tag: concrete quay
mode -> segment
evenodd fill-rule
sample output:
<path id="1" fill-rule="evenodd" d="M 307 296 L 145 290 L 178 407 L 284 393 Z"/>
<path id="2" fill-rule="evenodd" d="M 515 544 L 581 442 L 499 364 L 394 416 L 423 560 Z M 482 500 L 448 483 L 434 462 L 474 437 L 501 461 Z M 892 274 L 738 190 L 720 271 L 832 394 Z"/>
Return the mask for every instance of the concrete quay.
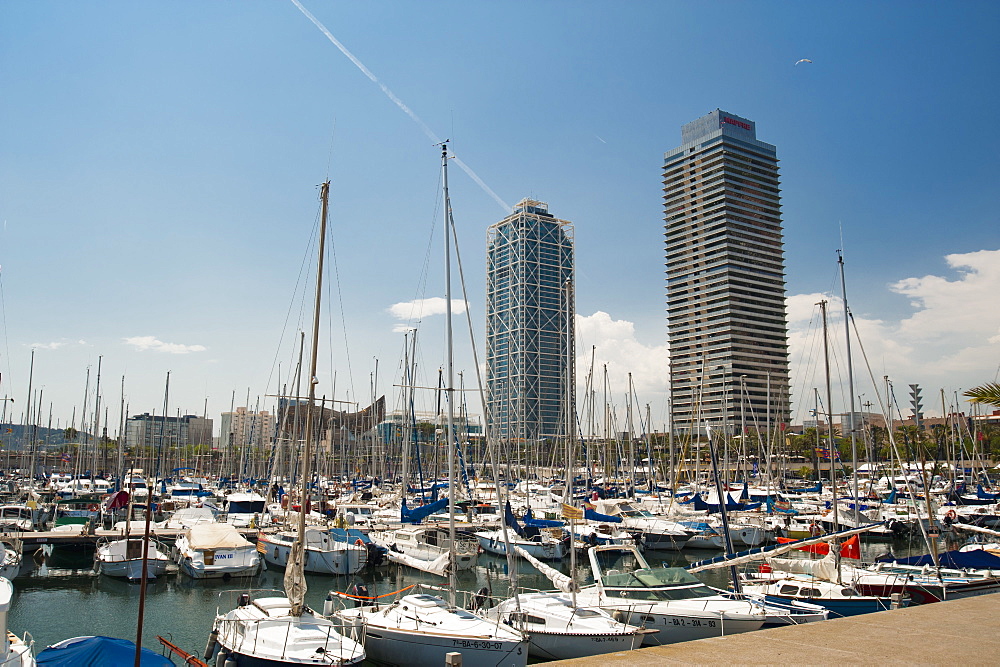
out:
<path id="1" fill-rule="evenodd" d="M 1000 592 L 974 597 L 795 626 L 791 626 L 572 660 L 553 662 L 546 664 L 601 667 L 681 664 L 778 665 L 974 665 L 995 663 L 1000 655 Z"/>

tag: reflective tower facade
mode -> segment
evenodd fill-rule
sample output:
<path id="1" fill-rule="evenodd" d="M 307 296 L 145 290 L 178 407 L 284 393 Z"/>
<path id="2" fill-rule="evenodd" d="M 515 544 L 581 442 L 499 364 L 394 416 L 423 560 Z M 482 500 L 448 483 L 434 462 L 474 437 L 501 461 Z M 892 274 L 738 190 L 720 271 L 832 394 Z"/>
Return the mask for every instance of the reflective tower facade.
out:
<path id="1" fill-rule="evenodd" d="M 682 127 L 682 145 L 664 154 L 665 242 L 672 420 L 675 430 L 684 431 L 703 426 L 738 428 L 778 429 L 789 420 L 789 376 L 783 250 L 778 163 L 775 146 L 756 139 L 755 122 L 718 109 Z"/>
<path id="2" fill-rule="evenodd" d="M 557 437 L 563 433 L 566 405 L 573 405 L 573 370 L 567 359 L 573 359 L 575 301 L 573 284 L 574 268 L 573 225 L 550 215 L 546 202 L 524 199 L 514 207 L 513 213 L 489 228 L 487 238 L 487 420 L 494 436 L 506 442 L 531 443 Z"/>

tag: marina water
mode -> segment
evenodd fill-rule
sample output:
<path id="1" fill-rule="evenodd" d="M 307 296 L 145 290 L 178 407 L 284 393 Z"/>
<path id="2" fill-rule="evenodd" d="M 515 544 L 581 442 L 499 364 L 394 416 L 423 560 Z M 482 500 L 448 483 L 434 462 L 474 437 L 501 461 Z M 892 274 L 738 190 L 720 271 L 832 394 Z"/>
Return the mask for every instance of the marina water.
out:
<path id="1" fill-rule="evenodd" d="M 36 641 L 36 652 L 60 640 L 76 636 L 103 635 L 134 640 L 141 585 L 94 574 L 91 553 L 57 555 L 40 564 L 26 554 L 23 573 L 14 580 L 15 596 L 8 627 L 19 636 L 28 631 Z M 200 658 L 223 594 L 223 611 L 232 607 L 232 590 L 282 590 L 283 571 L 271 569 L 249 580 L 196 580 L 177 574 L 174 567 L 169 573 L 148 584 L 144 618 L 143 646 L 160 652 L 158 634 Z M 319 612 L 329 590 L 346 591 L 353 583 L 366 585 L 371 596 L 389 594 L 417 583 L 441 587 L 436 593 L 447 600 L 446 579 L 393 564 L 388 567 L 351 576 L 308 576 L 307 604 Z M 458 604 L 470 601 L 465 598 L 485 587 L 491 591 L 495 603 L 510 595 L 510 578 L 506 559 L 483 553 L 474 569 L 458 572 Z M 653 565 L 679 566 L 716 555 L 711 551 L 687 550 L 680 553 L 648 552 L 643 556 Z M 867 561 L 891 548 L 897 556 L 926 552 L 920 546 L 900 542 L 863 544 L 863 556 Z M 522 589 L 551 590 L 551 583 L 528 563 L 518 559 L 518 584 Z M 728 568 L 698 573 L 700 579 L 713 586 L 728 588 Z M 578 579 L 581 584 L 592 583 L 586 554 L 578 554 Z M 555 567 L 566 571 L 568 559 Z"/>

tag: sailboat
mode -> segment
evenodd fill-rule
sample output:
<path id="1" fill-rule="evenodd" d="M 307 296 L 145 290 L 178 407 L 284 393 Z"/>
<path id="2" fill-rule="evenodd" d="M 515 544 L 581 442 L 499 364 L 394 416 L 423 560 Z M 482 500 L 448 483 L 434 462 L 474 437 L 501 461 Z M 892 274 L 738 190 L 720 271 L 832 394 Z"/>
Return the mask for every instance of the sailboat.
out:
<path id="1" fill-rule="evenodd" d="M 446 142 L 442 146 L 442 163 L 444 192 L 445 282 L 448 399 L 447 404 L 447 427 L 449 490 L 448 554 L 449 600 L 427 594 L 407 595 L 385 606 L 370 603 L 370 599 L 358 599 L 362 605 L 340 611 L 339 616 L 364 632 L 366 649 L 374 660 L 391 664 L 435 665 L 444 663 L 449 652 L 461 652 L 463 664 L 471 666 L 527 665 L 528 642 L 521 632 L 494 619 L 488 619 L 455 605 L 456 579 L 455 573 L 456 543 L 454 491 L 456 484 L 455 463 L 454 392 L 451 293 L 450 243 L 454 228 L 448 191 L 448 151 Z"/>
<path id="2" fill-rule="evenodd" d="M 304 571 L 307 503 L 303 501 L 300 505 L 297 536 L 286 564 L 284 583 L 285 595 L 253 598 L 248 594 L 239 595 L 235 609 L 216 615 L 208 653 L 217 653 L 217 664 L 233 662 L 239 667 L 307 665 L 358 665 L 367 657 L 362 645 L 341 633 L 342 626 L 308 608 L 303 601 L 307 588 Z M 310 378 L 302 459 L 300 498 L 309 498 L 311 475 L 313 424 L 312 412 L 315 396 L 323 268 L 328 206 L 329 185 L 329 180 L 321 185 L 322 212 L 319 239 L 319 254 L 313 323 Z"/>

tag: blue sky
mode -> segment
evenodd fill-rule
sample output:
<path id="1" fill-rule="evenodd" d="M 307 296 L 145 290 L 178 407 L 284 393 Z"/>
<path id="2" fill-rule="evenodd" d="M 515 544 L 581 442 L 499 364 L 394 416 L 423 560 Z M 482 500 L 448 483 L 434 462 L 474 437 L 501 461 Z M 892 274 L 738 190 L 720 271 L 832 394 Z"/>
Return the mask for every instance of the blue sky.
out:
<path id="1" fill-rule="evenodd" d="M 596 345 L 617 393 L 632 371 L 641 401 L 653 403 L 654 423 L 663 415 L 666 363 L 660 167 L 664 152 L 680 144 L 680 126 L 718 107 L 757 121 L 758 138 L 776 145 L 781 163 L 793 373 L 797 393 L 816 385 L 813 304 L 821 293 L 837 291 L 836 249 L 846 249 L 849 297 L 876 375 L 949 393 L 995 378 L 1000 362 L 1000 226 L 998 218 L 997 28 L 1000 10 L 996 3 L 406 2 L 336 3 L 301 0 L 304 7 L 438 136 L 508 205 L 526 196 L 547 201 L 553 214 L 576 224 L 580 350 Z M 404 341 L 392 305 L 442 295 L 438 151 L 425 133 L 291 2 L 263 2 L 37 2 L 0 5 L 0 396 L 14 395 L 18 418 L 25 402 L 31 347 L 36 348 L 34 385 L 62 425 L 83 405 L 87 369 L 102 359 L 102 399 L 116 424 L 122 375 L 130 413 L 162 411 L 164 377 L 171 371 L 170 412 L 217 413 L 278 391 L 290 374 L 297 328 L 305 326 L 318 182 L 332 179 L 331 217 L 336 258 L 326 313 L 321 394 L 366 401 L 378 359 L 378 392 L 393 395 Z M 452 193 L 478 344 L 482 347 L 485 229 L 505 214 L 495 199 L 453 164 Z M 425 312 L 419 327 L 421 372 L 430 385 L 443 358 L 440 316 Z M 473 363 L 463 338 L 457 361 L 471 382 Z"/>

